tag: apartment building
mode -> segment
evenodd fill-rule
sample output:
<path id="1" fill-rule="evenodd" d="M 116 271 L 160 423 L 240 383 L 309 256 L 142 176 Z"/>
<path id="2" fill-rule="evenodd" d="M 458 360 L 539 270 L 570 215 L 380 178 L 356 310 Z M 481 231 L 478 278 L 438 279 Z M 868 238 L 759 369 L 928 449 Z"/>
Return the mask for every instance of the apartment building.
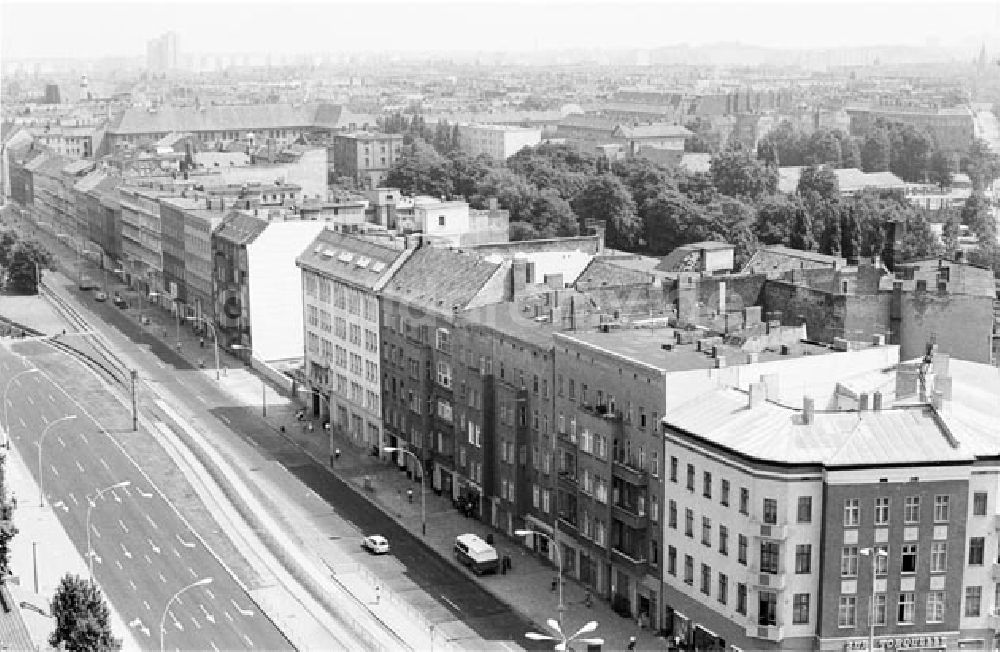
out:
<path id="1" fill-rule="evenodd" d="M 393 248 L 330 230 L 322 230 L 297 259 L 296 264 L 301 270 L 305 333 L 305 371 L 312 397 L 312 411 L 349 435 L 356 445 L 380 450 L 390 444 L 383 435 L 383 349 L 380 334 L 384 323 L 377 294 L 408 258 L 413 250 Z"/>
<path id="2" fill-rule="evenodd" d="M 352 178 L 359 188 L 368 190 L 382 186 L 389 170 L 399 158 L 403 140 L 402 134 L 389 134 L 369 132 L 355 132 L 357 133 L 334 134 L 332 152 L 334 176 Z"/>
<path id="3" fill-rule="evenodd" d="M 489 156 L 498 161 L 504 161 L 526 147 L 533 147 L 541 142 L 542 130 L 538 128 L 493 124 L 470 124 L 466 125 L 458 125 L 459 147 L 473 156 L 484 154 Z"/>
<path id="4" fill-rule="evenodd" d="M 118 198 L 121 209 L 120 232 L 122 255 L 132 286 L 145 294 L 156 293 L 150 300 L 157 301 L 160 294 L 164 292 L 163 279 L 162 228 L 161 226 L 159 198 L 171 196 L 171 193 L 121 185 L 118 189 Z"/>

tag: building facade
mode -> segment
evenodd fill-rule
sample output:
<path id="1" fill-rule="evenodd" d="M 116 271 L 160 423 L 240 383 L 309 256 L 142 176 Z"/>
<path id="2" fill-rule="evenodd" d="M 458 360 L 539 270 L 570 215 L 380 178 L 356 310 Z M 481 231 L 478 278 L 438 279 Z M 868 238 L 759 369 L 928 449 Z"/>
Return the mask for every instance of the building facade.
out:
<path id="1" fill-rule="evenodd" d="M 526 147 L 533 147 L 541 142 L 542 132 L 541 128 L 533 128 L 505 125 L 483 124 L 471 124 L 469 125 L 458 125 L 459 147 L 473 156 L 485 154 L 497 161 L 503 161 Z"/>
<path id="2" fill-rule="evenodd" d="M 373 189 L 382 185 L 389 170 L 399 157 L 403 139 L 401 134 L 387 134 L 368 132 L 359 132 L 347 134 L 335 134 L 333 138 L 333 164 L 335 177 L 347 177 L 353 179 L 360 189 Z"/>

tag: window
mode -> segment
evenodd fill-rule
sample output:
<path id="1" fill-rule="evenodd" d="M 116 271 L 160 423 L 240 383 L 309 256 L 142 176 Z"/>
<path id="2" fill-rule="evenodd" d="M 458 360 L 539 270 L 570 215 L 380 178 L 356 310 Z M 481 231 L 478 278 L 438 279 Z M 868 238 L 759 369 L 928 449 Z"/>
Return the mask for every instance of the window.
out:
<path id="1" fill-rule="evenodd" d="M 874 504 L 874 521 L 875 525 L 888 525 L 890 521 L 890 497 L 876 497 Z"/>
<path id="2" fill-rule="evenodd" d="M 719 529 L 719 553 L 723 555 L 728 555 L 728 530 L 727 526 L 720 524 Z"/>
<path id="3" fill-rule="evenodd" d="M 741 514 L 748 515 L 749 511 L 749 507 L 750 493 L 748 489 L 744 487 L 741 487 L 740 492 L 740 505 L 739 510 Z"/>
<path id="4" fill-rule="evenodd" d="M 903 544 L 901 548 L 901 554 L 902 558 L 901 569 L 901 573 L 915 573 L 917 566 L 917 544 Z"/>
<path id="5" fill-rule="evenodd" d="M 947 542 L 933 542 L 931 546 L 931 572 L 945 572 L 947 568 Z"/>
<path id="6" fill-rule="evenodd" d="M 437 367 L 437 381 L 439 385 L 450 389 L 452 385 L 451 368 L 449 362 L 439 361 Z"/>
<path id="7" fill-rule="evenodd" d="M 685 555 L 684 564 L 684 582 L 689 585 L 693 585 L 693 573 L 694 565 L 693 558 L 689 555 Z"/>
<path id="8" fill-rule="evenodd" d="M 450 334 L 448 330 L 440 327 L 436 332 L 436 348 L 440 351 L 449 353 L 451 349 L 450 344 Z"/>
<path id="9" fill-rule="evenodd" d="M 676 529 L 677 527 L 677 504 L 675 500 L 670 500 L 668 507 L 668 523 L 669 527 Z"/>
<path id="10" fill-rule="evenodd" d="M 668 573 L 672 575 L 676 576 L 677 551 L 676 547 L 672 546 L 668 546 Z"/>
<path id="11" fill-rule="evenodd" d="M 743 583 L 738 583 L 737 588 L 737 605 L 736 609 L 738 614 L 746 616 L 747 610 L 747 586 Z"/>
<path id="12" fill-rule="evenodd" d="M 846 546 L 842 548 L 841 563 L 841 577 L 856 577 L 858 573 L 858 546 Z"/>
<path id="13" fill-rule="evenodd" d="M 765 498 L 763 501 L 763 522 L 766 524 L 773 525 L 777 523 L 777 503 L 776 499 L 770 498 Z"/>
<path id="14" fill-rule="evenodd" d="M 987 492 L 974 492 L 973 497 L 973 515 L 978 516 L 985 516 L 987 512 Z"/>
<path id="15" fill-rule="evenodd" d="M 875 561 L 875 569 L 877 575 L 888 575 L 889 559 L 889 545 L 875 545 L 876 552 Z M 877 554 L 880 552 L 885 554 Z"/>
<path id="16" fill-rule="evenodd" d="M 898 599 L 897 620 L 898 624 L 913 624 L 915 615 L 915 596 L 914 592 L 901 592 Z"/>
<path id="17" fill-rule="evenodd" d="M 908 496 L 905 498 L 904 509 L 904 523 L 912 524 L 913 523 L 918 523 L 920 519 L 920 496 Z"/>
<path id="18" fill-rule="evenodd" d="M 710 547 L 711 545 L 711 529 L 712 531 L 711 519 L 707 517 L 702 517 L 702 534 L 701 541 L 703 545 Z"/>
<path id="19" fill-rule="evenodd" d="M 742 534 L 738 534 L 738 562 L 743 565 L 747 565 L 748 543 L 748 538 Z"/>
<path id="20" fill-rule="evenodd" d="M 711 586 L 711 568 L 706 564 L 701 564 L 701 592 L 706 595 L 710 595 L 711 591 L 710 584 Z"/>
<path id="21" fill-rule="evenodd" d="M 844 527 L 856 527 L 859 525 L 860 515 L 859 499 L 854 498 L 844 500 Z"/>
<path id="22" fill-rule="evenodd" d="M 726 479 L 722 479 L 721 482 L 720 499 L 720 503 L 724 506 L 729 506 L 730 496 L 730 482 Z"/>
<path id="23" fill-rule="evenodd" d="M 703 474 L 703 496 L 706 498 L 711 499 L 712 495 L 712 473 L 705 471 Z"/>
<path id="24" fill-rule="evenodd" d="M 689 508 L 685 510 L 685 532 L 686 536 L 693 538 L 693 525 L 694 517 L 692 509 Z"/>
<path id="25" fill-rule="evenodd" d="M 838 626 L 842 628 L 852 628 L 856 626 L 856 596 L 841 596 L 840 599 L 838 615 Z"/>
<path id="26" fill-rule="evenodd" d="M 695 489 L 695 469 L 693 465 L 689 464 L 687 466 L 687 489 L 693 492 Z"/>
<path id="27" fill-rule="evenodd" d="M 981 566 L 984 562 L 984 537 L 971 537 L 969 543 L 968 564 L 971 566 Z"/>
<path id="28" fill-rule="evenodd" d="M 812 496 L 799 496 L 797 504 L 797 523 L 811 523 Z"/>
<path id="29" fill-rule="evenodd" d="M 981 602 L 982 586 L 968 586 L 965 590 L 965 609 L 964 613 L 965 617 L 979 617 L 981 613 Z"/>
<path id="30" fill-rule="evenodd" d="M 722 604 L 727 604 L 728 600 L 728 578 L 724 573 L 719 573 L 718 580 L 718 601 Z"/>
<path id="31" fill-rule="evenodd" d="M 809 620 L 809 610 L 810 596 L 807 592 L 793 595 L 793 624 L 808 624 Z"/>
<path id="32" fill-rule="evenodd" d="M 811 544 L 796 544 L 795 563 L 795 572 L 798 574 L 809 574 L 811 571 Z"/>
<path id="33" fill-rule="evenodd" d="M 926 613 L 925 618 L 927 623 L 940 623 L 944 621 L 945 611 L 945 591 L 932 591 L 927 594 L 926 609 Z"/>
<path id="34" fill-rule="evenodd" d="M 887 599 L 885 593 L 879 593 L 874 596 L 874 624 L 880 626 L 885 626 L 887 623 Z"/>
<path id="35" fill-rule="evenodd" d="M 777 574 L 779 566 L 779 543 L 775 541 L 762 541 L 760 551 L 760 573 Z"/>
<path id="36" fill-rule="evenodd" d="M 934 521 L 937 523 L 945 523 L 949 521 L 950 511 L 950 495 L 936 495 L 934 505 Z"/>
<path id="37" fill-rule="evenodd" d="M 670 461 L 670 480 L 676 483 L 678 474 L 678 461 L 677 457 L 671 456 Z"/>

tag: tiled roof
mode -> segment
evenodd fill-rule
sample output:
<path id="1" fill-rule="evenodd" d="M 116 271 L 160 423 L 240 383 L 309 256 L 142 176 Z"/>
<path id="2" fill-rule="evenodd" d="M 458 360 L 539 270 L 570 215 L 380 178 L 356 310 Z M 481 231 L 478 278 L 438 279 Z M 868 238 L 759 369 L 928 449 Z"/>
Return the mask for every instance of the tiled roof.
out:
<path id="1" fill-rule="evenodd" d="M 450 314 L 455 307 L 463 308 L 471 302 L 501 266 L 474 256 L 441 248 L 425 246 L 416 250 L 387 284 L 383 292 L 386 297 L 413 304 L 418 307 Z"/>
<path id="2" fill-rule="evenodd" d="M 558 126 L 573 127 L 580 127 L 594 129 L 605 130 L 609 132 L 613 130 L 617 124 L 617 122 L 603 116 L 574 114 L 565 117 L 560 121 Z"/>
<path id="3" fill-rule="evenodd" d="M 215 237 L 232 242 L 238 245 L 245 245 L 251 243 L 267 228 L 268 224 L 266 220 L 239 212 L 230 212 L 223 220 L 219 228 L 215 233 Z"/>
<path id="4" fill-rule="evenodd" d="M 372 289 L 390 272 L 393 264 L 405 251 L 396 249 L 365 239 L 324 229 L 298 258 L 296 263 L 301 267 L 308 268 L 328 276 Z"/>
<path id="5" fill-rule="evenodd" d="M 214 131 L 238 129 L 259 129 L 301 127 L 339 128 L 349 123 L 344 121 L 348 116 L 339 105 L 321 104 L 294 105 L 290 104 L 261 104 L 257 105 L 238 105 L 210 106 L 201 108 L 187 107 L 164 107 L 153 112 L 139 108 L 128 108 L 116 122 L 108 126 L 108 134 L 133 134 Z"/>
<path id="6" fill-rule="evenodd" d="M 766 401 L 751 409 L 746 391 L 727 388 L 707 392 L 665 413 L 664 422 L 687 433 L 750 458 L 797 464 L 820 464 L 828 466 L 878 465 L 958 461 L 971 461 L 971 453 L 951 444 L 949 431 L 941 424 L 930 406 L 922 405 L 863 411 L 815 411 L 812 423 L 804 423 L 801 410 Z"/>
<path id="7" fill-rule="evenodd" d="M 624 137 L 629 138 L 684 138 L 693 134 L 692 132 L 683 126 L 666 124 L 654 124 L 648 125 L 629 126 L 623 125 L 618 127 Z"/>

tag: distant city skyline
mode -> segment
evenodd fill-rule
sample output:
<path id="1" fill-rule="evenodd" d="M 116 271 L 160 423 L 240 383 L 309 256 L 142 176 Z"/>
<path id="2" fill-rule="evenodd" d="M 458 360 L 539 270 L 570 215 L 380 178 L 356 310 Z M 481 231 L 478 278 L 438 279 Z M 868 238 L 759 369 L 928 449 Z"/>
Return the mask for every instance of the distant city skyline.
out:
<path id="1" fill-rule="evenodd" d="M 783 3 L 747 1 L 703 2 L 668 0 L 661 2 L 574 2 L 566 0 L 545 0 L 535 3 L 500 3 L 491 1 L 439 2 L 420 0 L 403 3 L 379 0 L 362 3 L 333 0 L 291 3 L 189 2 L 144 1 L 127 3 L 67 2 L 4 2 L 0 6 L 0 54 L 6 59 L 145 57 L 147 42 L 171 30 L 178 34 L 182 54 L 240 53 L 262 52 L 283 55 L 329 52 L 521 52 L 575 49 L 650 49 L 688 44 L 694 46 L 723 42 L 783 48 L 810 49 L 904 45 L 914 46 L 935 45 L 972 50 L 985 43 L 992 53 L 1000 49 L 1000 0 L 914 3 L 891 0 L 879 2 L 802 0 Z"/>

